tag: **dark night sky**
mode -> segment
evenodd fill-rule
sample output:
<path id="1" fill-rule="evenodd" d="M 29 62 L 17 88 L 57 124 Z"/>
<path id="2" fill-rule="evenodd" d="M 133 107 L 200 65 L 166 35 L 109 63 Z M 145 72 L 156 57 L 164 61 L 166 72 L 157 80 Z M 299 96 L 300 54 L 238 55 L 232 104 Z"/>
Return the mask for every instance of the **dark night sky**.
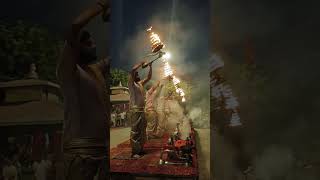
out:
<path id="1" fill-rule="evenodd" d="M 319 5 L 318 1 L 313 0 L 305 1 L 252 0 L 245 0 L 241 1 L 233 0 L 217 0 L 212 2 L 211 13 L 216 17 L 214 26 L 219 35 L 218 41 L 220 45 L 226 49 L 235 53 L 240 57 L 242 52 L 241 47 L 246 39 L 250 38 L 254 44 L 257 58 L 260 63 L 267 64 L 281 64 L 286 65 L 290 62 L 303 63 L 309 69 L 308 61 L 310 66 L 317 64 L 319 41 L 320 24 L 318 17 L 319 13 L 318 9 Z M 63 0 L 49 0 L 45 1 L 37 0 L 31 0 L 29 1 L 5 1 L 0 8 L 0 17 L 5 17 L 9 19 L 20 19 L 46 26 L 53 32 L 62 33 L 72 20 L 83 9 L 94 1 L 74 0 L 65 1 Z M 140 0 L 136 1 L 125 1 L 122 15 L 123 15 L 122 29 L 123 41 L 138 30 L 139 26 L 145 26 L 148 19 L 156 9 L 162 9 L 169 17 L 171 4 L 171 0 L 159 1 L 153 1 Z M 107 35 L 108 30 L 107 25 L 102 23 L 99 17 L 91 24 L 90 29 L 95 36 L 100 36 L 96 39 L 100 45 L 98 50 L 99 54 L 103 55 L 108 54 L 104 51 L 107 47 L 105 42 L 110 39 Z M 199 1 L 187 0 L 182 3 L 194 8 L 193 12 L 201 15 L 204 13 L 203 18 L 207 18 L 205 12 L 198 10 L 209 5 L 205 0 Z M 204 28 L 198 28 L 199 34 L 206 33 L 204 20 L 202 25 Z M 120 31 L 118 27 L 113 27 L 112 32 L 116 32 Z M 297 58 L 297 62 L 293 60 Z"/>
<path id="2" fill-rule="evenodd" d="M 63 37 L 65 31 L 69 25 L 70 25 L 74 18 L 76 18 L 82 10 L 91 5 L 97 1 L 73 0 L 66 1 L 62 0 L 48 0 L 44 1 L 38 0 L 31 0 L 29 1 L 21 1 L 17 2 L 13 1 L 6 1 L 1 5 L 0 10 L 0 17 L 6 19 L 10 21 L 21 20 L 31 24 L 38 24 L 48 28 L 49 32 L 56 33 L 62 37 Z M 109 40 L 108 33 L 108 24 L 102 22 L 101 18 L 99 17 L 90 22 L 87 28 L 92 32 L 93 36 L 100 38 L 95 38 L 98 45 L 99 45 L 97 49 L 100 56 L 105 56 L 108 54 L 106 50 L 108 46 L 106 42 Z"/>
<path id="3" fill-rule="evenodd" d="M 93 35 L 97 42 L 97 46 L 98 56 L 105 56 L 109 54 L 113 57 L 112 66 L 128 70 L 141 56 L 146 50 L 150 51 L 148 42 L 140 41 L 141 37 L 148 37 L 145 33 L 146 28 L 150 26 L 156 26 L 155 29 L 160 35 L 165 42 L 167 40 L 171 19 L 172 0 L 153 1 L 147 0 L 114 0 L 112 3 L 112 12 L 111 23 L 106 24 L 102 22 L 100 16 L 92 21 L 87 28 Z M 209 71 L 208 67 L 209 51 L 209 0 L 176 0 L 176 8 L 174 20 L 178 26 L 178 32 L 173 33 L 174 38 L 173 43 L 180 54 L 180 60 L 174 64 L 184 71 L 186 67 L 189 71 L 183 74 L 189 77 L 195 77 L 194 81 L 199 82 L 196 92 L 202 94 L 208 99 L 209 84 L 208 83 Z M 44 1 L 38 0 L 20 1 L 22 2 L 6 1 L 0 8 L 0 16 L 12 20 L 20 19 L 30 23 L 40 24 L 46 27 L 53 33 L 58 33 L 62 37 L 65 30 L 79 13 L 97 1 L 71 0 L 67 1 L 61 0 L 50 0 Z"/>
<path id="4" fill-rule="evenodd" d="M 319 3 L 316 0 L 304 1 L 248 0 L 241 1 L 233 0 L 213 0 L 211 13 L 218 18 L 213 27 L 219 32 L 219 42 L 221 46 L 238 53 L 242 53 L 239 47 L 241 47 L 246 38 L 250 38 L 255 46 L 256 55 L 261 63 L 288 63 L 292 58 L 285 58 L 292 54 L 289 52 L 296 52 L 298 57 L 316 55 L 317 47 L 320 39 L 318 33 L 320 29 L 318 17 L 319 13 L 317 8 Z M 6 17 L 10 19 L 22 19 L 30 22 L 44 25 L 54 32 L 62 33 L 72 20 L 80 11 L 92 3 L 91 1 L 83 1 L 72 0 L 68 1 L 58 0 L 48 0 L 44 2 L 40 0 L 31 0 L 18 2 L 12 1 L 7 1 L 1 6 L 0 17 Z M 171 1 L 151 1 L 140 0 L 136 1 L 126 1 L 123 4 L 123 15 L 122 30 L 123 40 L 136 33 L 140 26 L 145 26 L 148 18 L 152 16 L 154 11 L 161 9 L 170 16 Z M 91 30 L 95 35 L 100 37 L 96 39 L 100 45 L 99 54 L 104 55 L 103 50 L 106 46 L 103 40 L 108 40 L 107 34 L 108 30 L 107 25 L 102 23 L 98 17 L 91 25 Z M 207 1 L 196 1 L 188 0 L 183 3 L 193 7 L 195 12 L 202 7 L 207 6 Z M 268 58 L 276 54 L 284 60 L 278 62 L 275 58 Z M 119 31 L 117 27 L 113 27 L 112 32 Z M 203 26 L 205 30 L 206 25 L 204 21 Z M 207 13 L 203 13 L 205 18 Z"/>
<path id="5" fill-rule="evenodd" d="M 172 43 L 169 43 L 169 37 L 171 25 L 171 10 L 173 5 L 172 0 L 154 1 L 142 0 L 136 1 L 124 1 L 120 10 L 121 1 L 116 1 L 115 7 L 114 18 L 117 20 L 113 22 L 112 35 L 113 56 L 115 59 L 113 62 L 113 67 L 119 67 L 128 70 L 150 52 L 149 42 L 145 31 L 149 26 L 153 26 L 155 31 L 160 35 L 162 41 L 168 46 L 168 50 L 173 54 L 172 63 L 173 68 L 176 68 L 180 78 L 185 75 L 187 78 L 192 79 L 195 86 L 192 92 L 199 95 L 194 97 L 194 101 L 200 104 L 206 104 L 206 109 L 208 109 L 209 83 L 208 84 L 209 72 L 208 66 L 209 52 L 209 1 L 205 0 L 198 1 L 192 0 L 176 0 L 176 6 L 173 20 L 175 24 L 173 28 Z M 155 63 L 155 68 L 154 79 L 158 78 L 156 72 L 160 63 Z"/>
<path id="6" fill-rule="evenodd" d="M 162 12 L 170 19 L 170 11 L 172 4 L 172 0 L 158 1 L 150 1 L 146 0 L 128 1 L 118 0 L 113 2 L 112 6 L 114 14 L 112 18 L 112 23 L 114 24 L 110 29 L 110 24 L 104 24 L 101 22 L 101 18 L 97 18 L 92 22 L 90 23 L 88 28 L 93 34 L 96 39 L 98 46 L 98 54 L 104 56 L 107 54 L 106 50 L 108 46 L 106 42 L 112 43 L 111 48 L 120 49 L 119 46 L 136 33 L 143 27 L 148 26 L 148 22 L 151 17 L 154 16 L 154 12 Z M 62 35 L 64 31 L 81 10 L 94 3 L 96 1 L 72 0 L 67 1 L 61 0 L 49 0 L 45 1 L 37 0 L 32 0 L 28 1 L 22 1 L 18 4 L 14 1 L 6 1 L 0 8 L 0 17 L 6 18 L 10 20 L 15 20 L 20 19 L 28 22 L 42 25 L 48 27 L 48 29 L 54 33 L 58 33 Z M 204 19 L 197 29 L 200 34 L 208 34 L 207 22 L 209 21 L 209 11 L 201 11 L 201 15 L 198 15 L 198 19 Z M 194 9 L 194 13 L 199 9 L 208 7 L 208 1 L 204 0 L 199 1 L 189 0 L 184 0 L 183 4 Z M 113 62 L 115 66 L 121 66 L 123 63 L 118 63 L 114 60 Z M 112 38 L 107 35 L 110 30 Z M 178 14 L 176 18 L 180 18 Z M 118 8 L 122 5 L 123 8 Z"/>
<path id="7" fill-rule="evenodd" d="M 116 58 L 113 67 L 121 67 L 127 70 L 148 53 L 150 53 L 149 43 L 145 31 L 149 26 L 153 26 L 155 30 L 160 36 L 162 40 L 168 46 L 168 50 L 173 53 L 172 66 L 177 68 L 177 72 L 181 72 L 181 77 L 184 75 L 191 77 L 196 86 L 193 92 L 198 95 L 193 100 L 200 104 L 205 100 L 208 105 L 209 85 L 208 81 L 209 73 L 208 65 L 209 53 L 209 1 L 205 0 L 198 1 L 192 0 L 176 0 L 176 6 L 173 20 L 175 24 L 172 36 L 172 44 L 169 43 L 169 36 L 171 25 L 171 10 L 173 5 L 172 0 L 155 1 L 143 0 L 135 1 L 123 1 L 122 17 L 122 21 L 116 21 L 112 31 L 114 42 L 119 44 L 113 44 L 118 51 L 113 51 Z M 155 69 L 160 69 L 156 67 L 161 63 L 156 63 Z M 116 18 L 121 16 L 117 14 Z M 115 54 L 119 54 L 118 58 Z"/>
<path id="8" fill-rule="evenodd" d="M 172 4 L 172 0 L 155 1 L 141 0 L 136 1 L 123 1 L 122 18 L 122 25 L 120 26 L 113 27 L 113 32 L 115 40 L 112 42 L 121 41 L 123 45 L 116 49 L 123 51 L 123 47 L 127 41 L 135 37 L 139 33 L 143 31 L 150 26 L 155 26 L 154 24 L 150 24 L 151 20 L 156 17 L 167 23 L 170 22 Z M 194 46 L 192 51 L 186 52 L 191 60 L 194 56 L 198 56 L 198 54 L 208 54 L 208 41 L 206 37 L 209 35 L 208 25 L 209 21 L 209 8 L 208 10 L 209 1 L 205 0 L 198 1 L 190 0 L 180 1 L 182 0 L 176 0 L 177 4 L 176 8 L 176 12 L 174 20 L 180 21 L 179 23 L 197 33 L 193 35 L 198 38 L 197 39 Z M 119 62 L 115 62 L 115 66 L 120 66 L 129 62 L 133 59 L 121 59 Z M 194 22 L 196 21 L 199 23 L 194 27 L 188 26 L 190 22 Z M 120 31 L 122 32 L 122 39 L 115 35 Z M 190 16 L 196 17 L 194 19 L 189 21 Z M 161 37 L 169 35 L 166 33 L 160 35 Z M 192 12 L 188 12 L 189 9 L 192 9 Z M 203 34 L 203 36 L 198 36 L 198 34 Z M 185 41 L 181 43 L 189 43 Z M 184 14 L 189 13 L 189 16 Z M 202 13 L 197 13 L 199 11 Z"/>
<path id="9" fill-rule="evenodd" d="M 210 12 L 213 18 L 213 27 L 217 33 L 213 39 L 220 47 L 224 47 L 225 52 L 234 57 L 233 61 L 243 61 L 243 45 L 246 40 L 250 39 L 254 47 L 254 51 L 257 63 L 266 65 L 276 74 L 299 79 L 309 79 L 310 83 L 318 78 L 318 68 L 320 64 L 319 42 L 320 23 L 319 18 L 319 2 L 315 0 L 304 1 L 254 0 L 216 0 L 211 2 L 211 8 Z M 139 31 L 149 25 L 149 19 L 157 13 L 161 12 L 161 17 L 165 19 L 170 17 L 170 9 L 172 4 L 170 0 L 158 1 L 142 0 L 130 1 L 118 0 L 113 3 L 113 13 L 115 14 L 112 18 L 114 26 L 110 29 L 110 24 L 104 24 L 99 17 L 91 23 L 89 28 L 93 33 L 96 38 L 98 46 L 98 53 L 102 56 L 108 54 L 108 44 L 113 48 L 118 50 L 122 49 L 128 39 L 133 36 Z M 66 1 L 62 0 L 30 0 L 28 1 L 5 1 L 0 8 L 0 17 L 7 18 L 11 20 L 21 19 L 29 22 L 43 25 L 48 27 L 50 31 L 62 34 L 73 18 L 77 16 L 79 12 L 95 1 L 73 0 Z M 187 48 L 188 58 L 191 59 L 199 54 L 206 56 L 207 40 L 209 32 L 207 24 L 209 16 L 208 7 L 208 2 L 205 0 L 184 0 L 179 2 L 177 9 L 185 8 L 177 13 L 177 19 L 184 25 L 190 29 L 194 30 L 193 36 L 188 38 L 194 40 L 195 45 Z M 119 59 L 115 56 L 113 63 L 116 67 L 126 64 L 131 64 Z M 200 66 L 206 65 L 205 61 L 201 61 Z M 190 16 L 186 17 L 186 6 Z M 123 3 L 123 9 L 119 9 L 122 1 Z M 110 30 L 112 38 L 107 35 Z M 124 21 L 117 21 L 122 18 Z"/>

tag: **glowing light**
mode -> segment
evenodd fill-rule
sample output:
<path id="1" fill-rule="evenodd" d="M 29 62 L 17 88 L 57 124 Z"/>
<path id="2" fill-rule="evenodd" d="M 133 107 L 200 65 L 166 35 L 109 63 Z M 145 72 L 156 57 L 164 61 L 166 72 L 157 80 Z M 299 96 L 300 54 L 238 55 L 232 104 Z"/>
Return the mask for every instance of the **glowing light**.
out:
<path id="1" fill-rule="evenodd" d="M 163 57 L 164 59 L 169 60 L 171 58 L 171 54 L 167 52 L 163 55 Z"/>
<path id="2" fill-rule="evenodd" d="M 182 89 L 180 92 L 180 94 L 183 98 L 185 95 L 185 94 Z"/>
<path id="3" fill-rule="evenodd" d="M 151 32 L 152 28 L 152 25 L 151 27 L 147 29 L 147 32 Z"/>
<path id="4" fill-rule="evenodd" d="M 164 73 L 164 77 L 172 77 L 172 80 L 176 91 L 182 99 L 182 102 L 186 102 L 184 90 L 177 86 L 180 82 L 180 81 L 177 77 L 173 75 L 173 71 L 168 61 L 171 57 L 171 53 L 167 52 L 163 55 L 163 60 L 164 68 L 163 66 Z M 162 43 L 159 35 L 153 32 L 152 33 L 152 28 L 151 26 L 148 30 L 147 28 L 147 32 L 150 33 L 150 40 L 152 47 L 152 52 L 159 52 L 164 46 L 164 44 Z"/>
<path id="5" fill-rule="evenodd" d="M 161 43 L 160 37 L 156 34 L 153 32 L 152 32 L 150 36 L 152 45 L 157 45 L 155 44 Z"/>
<path id="6" fill-rule="evenodd" d="M 176 85 L 180 83 L 180 80 L 175 76 L 173 76 L 173 81 L 174 85 Z"/>
<path id="7" fill-rule="evenodd" d="M 153 32 L 152 33 L 152 28 L 151 26 L 148 30 L 147 28 L 147 31 L 150 35 L 151 48 L 153 53 L 159 52 L 163 47 L 164 49 L 164 45 L 161 41 L 159 35 Z"/>
<path id="8" fill-rule="evenodd" d="M 164 67 L 164 73 L 165 77 L 167 77 L 173 75 L 172 69 L 171 68 L 168 62 L 165 62 Z"/>

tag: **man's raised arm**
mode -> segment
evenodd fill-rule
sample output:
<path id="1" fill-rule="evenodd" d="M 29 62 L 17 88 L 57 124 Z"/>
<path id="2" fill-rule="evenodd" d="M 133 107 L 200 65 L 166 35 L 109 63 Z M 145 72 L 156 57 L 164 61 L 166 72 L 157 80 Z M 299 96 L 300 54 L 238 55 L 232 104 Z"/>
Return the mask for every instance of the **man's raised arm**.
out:
<path id="1" fill-rule="evenodd" d="M 143 66 L 144 62 L 142 62 L 140 63 L 135 65 L 131 70 L 131 75 L 133 75 L 134 76 L 136 71 L 141 67 Z"/>
<path id="2" fill-rule="evenodd" d="M 88 24 L 90 20 L 91 20 L 98 15 L 103 12 L 105 12 L 110 9 L 110 4 L 109 0 L 99 0 L 96 4 L 91 7 L 87 9 L 82 13 L 74 20 L 70 29 L 67 35 L 67 41 L 69 41 L 71 43 L 78 43 L 79 41 L 78 37 L 79 33 L 84 26 Z"/>
<path id="3" fill-rule="evenodd" d="M 128 79 L 128 84 L 129 86 L 133 85 L 136 71 L 144 64 L 144 62 L 140 62 L 142 63 L 137 64 L 131 69 Z"/>
<path id="4" fill-rule="evenodd" d="M 164 86 L 164 84 L 163 83 L 160 84 L 160 81 L 158 86 L 159 88 L 158 89 L 156 93 L 156 97 L 159 97 L 159 95 L 161 94 L 161 92 Z M 160 86 L 160 87 L 159 87 Z"/>
<path id="5" fill-rule="evenodd" d="M 157 84 L 156 84 L 149 89 L 148 91 L 149 93 L 153 93 L 159 86 L 160 85 L 160 81 L 158 81 Z"/>
<path id="6" fill-rule="evenodd" d="M 141 81 L 141 84 L 144 86 L 149 80 L 150 82 L 150 80 L 152 77 L 152 64 L 149 64 L 149 71 L 148 75 L 145 79 Z"/>
<path id="7" fill-rule="evenodd" d="M 97 3 L 91 7 L 87 9 L 77 17 L 67 31 L 66 35 L 64 48 L 62 54 L 62 56 L 58 65 L 57 73 L 59 74 L 67 72 L 72 72 L 76 70 L 76 65 L 79 58 L 79 44 L 80 46 L 79 38 L 79 34 L 83 27 L 88 24 L 88 22 L 98 15 L 102 12 L 107 10 L 110 9 L 110 5 L 109 0 L 102 0 Z"/>

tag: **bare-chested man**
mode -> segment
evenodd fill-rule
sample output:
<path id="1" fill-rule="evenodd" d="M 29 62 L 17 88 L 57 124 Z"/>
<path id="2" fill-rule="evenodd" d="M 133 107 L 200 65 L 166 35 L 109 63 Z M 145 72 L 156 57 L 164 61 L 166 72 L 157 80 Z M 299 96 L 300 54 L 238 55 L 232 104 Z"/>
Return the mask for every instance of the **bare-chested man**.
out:
<path id="1" fill-rule="evenodd" d="M 163 84 L 160 85 L 160 81 L 158 81 L 157 84 L 156 84 L 149 89 L 148 90 L 146 94 L 146 108 L 145 106 L 147 125 L 147 135 L 148 139 L 150 139 L 158 137 L 158 114 L 156 110 L 157 108 L 157 101 L 160 94 L 160 92 L 163 86 Z"/>
<path id="2" fill-rule="evenodd" d="M 108 21 L 108 17 L 110 13 L 110 2 L 106 1 L 100 1 L 95 4 L 82 13 L 73 23 L 68 31 L 61 57 L 57 67 L 57 75 L 64 98 L 65 113 L 63 135 L 63 144 L 65 167 L 65 180 L 93 180 L 95 175 L 98 173 L 98 179 L 109 179 L 109 140 L 109 97 L 107 94 L 107 87 L 104 75 L 109 72 L 109 60 L 106 59 L 98 62 L 95 50 L 96 46 L 89 32 L 82 30 L 87 23 L 99 14 L 103 13 L 104 20 Z"/>
<path id="3" fill-rule="evenodd" d="M 149 72 L 147 78 L 146 78 L 142 80 L 140 79 L 139 74 L 137 70 L 145 64 L 144 62 L 138 64 L 133 67 L 129 76 L 128 84 L 129 88 L 130 96 L 130 112 L 131 128 L 130 141 L 132 149 L 132 157 L 137 158 L 144 154 L 143 147 L 146 140 L 146 129 L 147 123 L 145 119 L 144 107 L 145 105 L 145 98 L 144 85 L 151 79 L 152 75 L 152 64 L 149 64 Z"/>

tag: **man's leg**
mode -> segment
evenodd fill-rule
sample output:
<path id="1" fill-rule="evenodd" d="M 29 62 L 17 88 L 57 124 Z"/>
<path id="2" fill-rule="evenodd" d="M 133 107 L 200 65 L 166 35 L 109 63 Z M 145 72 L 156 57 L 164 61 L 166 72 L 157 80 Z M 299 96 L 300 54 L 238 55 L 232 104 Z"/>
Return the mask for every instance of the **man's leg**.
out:
<path id="1" fill-rule="evenodd" d="M 133 112 L 131 115 L 131 127 L 130 142 L 132 149 L 132 155 L 138 155 L 142 153 L 143 147 L 144 137 L 145 139 L 143 132 L 144 120 L 145 122 L 144 114 L 141 112 Z"/>
<path id="2" fill-rule="evenodd" d="M 145 113 L 142 113 L 141 116 L 141 129 L 140 127 L 141 135 L 142 136 L 141 139 L 142 139 L 141 144 L 141 149 L 142 147 L 141 153 L 145 153 L 143 149 L 144 147 L 144 145 L 147 139 L 146 128 L 147 130 L 147 122 L 145 117 Z"/>

